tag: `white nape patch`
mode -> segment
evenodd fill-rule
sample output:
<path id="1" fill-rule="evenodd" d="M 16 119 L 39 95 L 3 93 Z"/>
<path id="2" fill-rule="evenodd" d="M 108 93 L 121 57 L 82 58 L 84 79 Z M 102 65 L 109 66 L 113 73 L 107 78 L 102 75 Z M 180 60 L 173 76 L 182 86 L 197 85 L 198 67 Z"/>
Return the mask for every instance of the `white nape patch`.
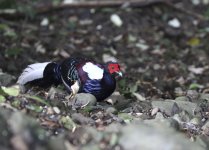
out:
<path id="1" fill-rule="evenodd" d="M 90 62 L 87 63 L 82 67 L 85 72 L 87 73 L 89 78 L 93 80 L 94 79 L 102 79 L 103 77 L 104 70 L 99 67 L 96 65 Z"/>
<path id="2" fill-rule="evenodd" d="M 31 81 L 38 79 L 43 78 L 43 73 L 46 66 L 46 65 L 50 63 L 51 62 L 46 62 L 44 63 L 37 63 L 29 65 L 26 69 L 24 69 L 22 74 L 21 75 L 18 79 L 17 83 L 21 85 L 23 85 Z"/>

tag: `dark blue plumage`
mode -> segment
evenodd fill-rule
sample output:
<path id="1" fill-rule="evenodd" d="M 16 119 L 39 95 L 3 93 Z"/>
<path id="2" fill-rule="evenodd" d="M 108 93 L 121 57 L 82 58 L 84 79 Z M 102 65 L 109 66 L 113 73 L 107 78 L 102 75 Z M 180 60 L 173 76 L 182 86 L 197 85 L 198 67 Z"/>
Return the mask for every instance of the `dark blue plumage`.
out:
<path id="1" fill-rule="evenodd" d="M 43 63 L 41 68 L 41 63 L 35 64 L 30 65 L 29 67 L 25 69 L 22 75 L 18 78 L 18 83 L 23 85 L 28 83 L 32 83 L 41 86 L 46 87 L 52 85 L 52 84 L 57 85 L 63 83 L 69 93 L 73 95 L 77 93 L 90 93 L 94 95 L 97 99 L 99 101 L 103 100 L 109 96 L 113 93 L 116 87 L 116 82 L 115 77 L 117 74 L 121 75 L 120 68 L 118 63 L 113 63 L 111 62 L 103 65 L 96 63 L 93 61 L 80 58 L 69 58 L 60 63 L 51 62 L 47 63 Z"/>

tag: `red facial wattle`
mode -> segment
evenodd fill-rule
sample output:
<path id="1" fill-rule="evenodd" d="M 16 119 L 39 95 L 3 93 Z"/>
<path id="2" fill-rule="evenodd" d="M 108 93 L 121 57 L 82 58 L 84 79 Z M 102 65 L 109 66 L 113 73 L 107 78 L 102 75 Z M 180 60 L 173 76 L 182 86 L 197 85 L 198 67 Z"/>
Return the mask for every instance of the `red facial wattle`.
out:
<path id="1" fill-rule="evenodd" d="M 108 69 L 110 73 L 111 74 L 112 74 L 116 72 L 120 72 L 120 68 L 118 64 L 110 64 L 108 65 Z"/>

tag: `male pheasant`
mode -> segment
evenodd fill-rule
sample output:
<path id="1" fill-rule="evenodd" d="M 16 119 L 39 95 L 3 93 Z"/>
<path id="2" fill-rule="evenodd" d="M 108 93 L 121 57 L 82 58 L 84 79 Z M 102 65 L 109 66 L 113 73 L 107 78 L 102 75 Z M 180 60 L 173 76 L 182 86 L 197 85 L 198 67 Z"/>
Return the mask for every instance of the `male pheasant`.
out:
<path id="1" fill-rule="evenodd" d="M 43 87 L 48 87 L 52 85 L 58 85 L 63 83 L 68 92 L 73 96 L 78 93 L 89 93 L 95 96 L 98 101 L 103 100 L 111 95 L 114 91 L 116 87 L 116 81 L 115 76 L 122 76 L 119 64 L 115 62 L 109 62 L 105 64 L 100 64 L 93 61 L 80 58 L 69 58 L 60 63 L 53 62 L 37 63 L 29 65 L 23 72 L 19 78 L 17 83 L 21 85 L 30 84 L 34 84 Z"/>

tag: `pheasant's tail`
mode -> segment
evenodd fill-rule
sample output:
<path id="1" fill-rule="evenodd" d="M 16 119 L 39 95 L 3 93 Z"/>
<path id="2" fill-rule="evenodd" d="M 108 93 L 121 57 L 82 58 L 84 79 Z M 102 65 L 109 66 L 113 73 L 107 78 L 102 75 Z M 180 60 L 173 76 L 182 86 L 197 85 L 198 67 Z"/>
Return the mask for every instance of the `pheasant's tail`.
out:
<path id="1" fill-rule="evenodd" d="M 20 85 L 24 85 L 29 83 L 34 84 L 40 86 L 46 87 L 51 85 L 54 84 L 58 85 L 60 81 L 59 74 L 59 66 L 57 63 L 51 62 L 47 62 L 43 63 L 38 63 L 32 64 L 28 66 L 23 71 L 23 72 L 18 79 L 17 83 Z"/>

